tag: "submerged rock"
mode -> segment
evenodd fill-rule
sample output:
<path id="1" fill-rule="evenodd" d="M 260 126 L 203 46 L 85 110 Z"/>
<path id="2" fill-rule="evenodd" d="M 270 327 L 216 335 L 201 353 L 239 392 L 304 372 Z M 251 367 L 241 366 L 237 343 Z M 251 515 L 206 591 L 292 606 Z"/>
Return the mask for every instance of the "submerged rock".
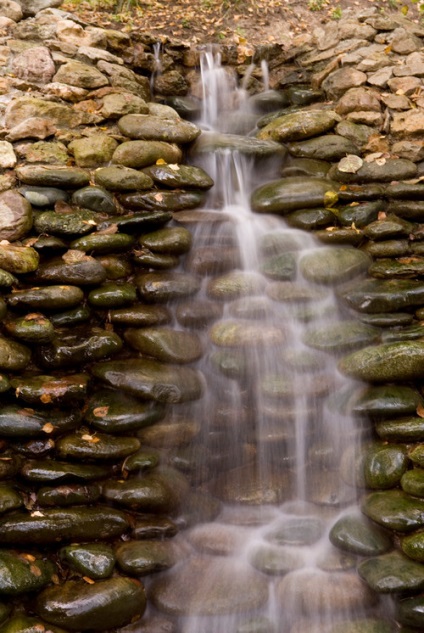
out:
<path id="1" fill-rule="evenodd" d="M 340 371 L 349 376 L 369 382 L 402 382 L 421 379 L 424 375 L 424 343 L 420 341 L 406 341 L 408 342 L 389 343 L 363 349 L 352 354 L 342 359 L 339 364 Z"/>
<path id="2" fill-rule="evenodd" d="M 331 206 L 337 199 L 337 187 L 329 180 L 314 178 L 293 177 L 280 180 L 273 181 L 254 190 L 251 199 L 252 210 L 261 213 L 275 213 L 284 215 L 294 210 L 327 206 Z"/>

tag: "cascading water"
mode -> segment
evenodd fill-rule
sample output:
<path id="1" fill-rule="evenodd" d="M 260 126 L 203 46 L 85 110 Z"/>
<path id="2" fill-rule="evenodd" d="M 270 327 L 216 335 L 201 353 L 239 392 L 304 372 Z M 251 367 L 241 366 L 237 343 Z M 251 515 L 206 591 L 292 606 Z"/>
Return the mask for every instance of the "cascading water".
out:
<path id="1" fill-rule="evenodd" d="M 350 387 L 337 372 L 334 358 L 317 348 L 312 333 L 333 322 L 337 330 L 338 308 L 330 287 L 306 281 L 309 258 L 319 247 L 306 233 L 287 228 L 281 218 L 253 214 L 249 204 L 250 193 L 264 175 L 257 161 L 245 153 L 241 137 L 228 136 L 235 103 L 242 104 L 242 116 L 249 118 L 246 95 L 235 90 L 235 84 L 211 52 L 201 57 L 204 91 L 202 126 L 209 131 L 217 129 L 216 151 L 205 151 L 195 155 L 192 163 L 203 166 L 216 182 L 209 199 L 210 210 L 221 209 L 221 222 L 213 212 L 211 222 L 200 222 L 187 265 L 205 273 L 202 302 L 221 315 L 204 335 L 211 350 L 201 366 L 208 392 L 188 413 L 202 424 L 201 440 L 192 448 L 207 459 L 192 477 L 202 493 L 211 494 L 224 502 L 218 517 L 183 530 L 177 538 L 185 559 L 155 582 L 155 605 L 177 615 L 179 633 L 322 633 L 342 631 L 346 622 L 357 621 L 358 633 L 365 619 L 376 614 L 376 599 L 356 574 L 353 558 L 332 546 L 327 535 L 336 519 L 357 499 L 350 474 L 340 473 L 340 457 L 358 441 L 359 431 L 349 416 L 342 417 L 330 406 L 335 394 Z M 277 165 L 266 162 L 266 180 Z M 179 594 L 178 606 L 172 601 L 175 588 Z"/>

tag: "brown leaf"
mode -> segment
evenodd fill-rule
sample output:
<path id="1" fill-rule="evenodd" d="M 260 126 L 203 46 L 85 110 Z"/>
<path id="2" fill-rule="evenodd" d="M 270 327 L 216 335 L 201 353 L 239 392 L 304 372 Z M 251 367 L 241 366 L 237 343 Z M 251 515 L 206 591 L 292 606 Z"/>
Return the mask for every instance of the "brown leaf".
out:
<path id="1" fill-rule="evenodd" d="M 40 569 L 37 565 L 31 565 L 30 567 L 30 571 L 34 576 L 39 577 L 43 574 L 42 573 Z"/>
<path id="2" fill-rule="evenodd" d="M 43 431 L 48 434 L 52 433 L 54 429 L 54 427 L 52 423 L 48 422 L 42 428 Z"/>
<path id="3" fill-rule="evenodd" d="M 102 406 L 100 407 L 96 407 L 93 411 L 93 415 L 96 417 L 103 417 L 107 415 L 109 410 L 109 406 Z"/>
<path id="4" fill-rule="evenodd" d="M 51 395 L 47 393 L 43 393 L 40 398 L 40 401 L 45 404 L 52 402 L 52 397 Z M 45 430 L 44 428 L 43 426 L 43 430 Z M 44 426 L 46 426 L 45 424 Z"/>
<path id="5" fill-rule="evenodd" d="M 424 418 L 424 404 L 419 404 L 416 410 L 417 415 L 422 418 Z"/>
<path id="6" fill-rule="evenodd" d="M 88 584 L 93 585 L 91 584 L 95 584 L 95 581 L 89 577 L 87 576 L 83 576 L 83 580 Z"/>

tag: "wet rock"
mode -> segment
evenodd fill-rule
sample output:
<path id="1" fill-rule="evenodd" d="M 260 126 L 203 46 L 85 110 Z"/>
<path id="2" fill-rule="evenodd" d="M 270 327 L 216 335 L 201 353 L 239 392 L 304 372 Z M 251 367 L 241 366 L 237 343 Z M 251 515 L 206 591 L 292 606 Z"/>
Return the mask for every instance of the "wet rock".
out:
<path id="1" fill-rule="evenodd" d="M 309 111 L 296 112 L 279 117 L 261 129 L 257 136 L 259 140 L 272 140 L 280 142 L 296 141 L 320 135 L 331 130 L 341 118 L 334 112 L 329 110 L 325 111 L 317 110 L 307 110 Z"/>
<path id="2" fill-rule="evenodd" d="M 100 498 L 100 485 L 84 483 L 86 484 L 67 483 L 69 484 L 57 485 L 52 487 L 48 486 L 44 486 L 39 489 L 37 495 L 37 502 L 40 507 L 51 507 L 55 508 L 59 507 L 79 505 L 90 505 L 97 502 Z"/>
<path id="3" fill-rule="evenodd" d="M 141 512 L 164 514 L 175 512 L 180 506 L 188 492 L 188 482 L 178 471 L 168 468 L 157 468 L 145 474 L 140 477 L 116 481 L 110 480 L 103 485 L 103 496 L 107 501 L 116 503 L 124 507 Z"/>
<path id="4" fill-rule="evenodd" d="M 155 423 L 162 419 L 165 413 L 164 407 L 157 404 L 140 402 L 140 400 L 129 395 L 107 389 L 99 391 L 92 395 L 88 402 L 86 411 L 84 415 L 84 419 L 95 428 L 106 433 L 114 433 L 129 432 L 140 429 Z"/>
<path id="5" fill-rule="evenodd" d="M 108 282 L 98 288 L 91 291 L 88 296 L 88 302 L 94 307 L 100 309 L 105 309 L 118 308 L 122 306 L 134 303 L 136 300 L 136 289 L 134 285 L 129 283 L 120 283 Z M 130 247 L 131 243 L 130 242 L 125 245 Z"/>
<path id="6" fill-rule="evenodd" d="M 397 418 L 394 420 L 381 421 L 376 424 L 376 430 L 380 438 L 391 441 L 410 442 L 418 441 L 422 438 L 423 426 L 422 419 L 418 416 L 413 417 L 407 417 Z"/>
<path id="7" fill-rule="evenodd" d="M 0 513 L 2 514 L 11 510 L 15 510 L 19 508 L 23 505 L 23 499 L 21 495 L 14 487 L 3 482 L 0 486 Z"/>
<path id="8" fill-rule="evenodd" d="M 392 159 L 384 159 L 384 161 L 363 162 L 361 166 L 357 169 L 348 171 L 344 163 L 340 162 L 337 166 L 333 166 L 329 172 L 329 177 L 344 183 L 355 182 L 390 182 L 394 180 L 402 180 L 416 177 L 417 168 L 414 162 L 405 159 L 394 158 Z"/>
<path id="9" fill-rule="evenodd" d="M 317 137 L 297 143 L 289 143 L 287 147 L 291 155 L 299 157 L 318 159 L 328 161 L 338 160 L 349 154 L 360 154 L 359 149 L 353 142 L 341 136 L 334 134 L 330 134 Z"/>
<path id="10" fill-rule="evenodd" d="M 320 570 L 298 570 L 288 574 L 277 584 L 277 600 L 279 605 L 289 604 L 298 612 L 302 612 L 307 615 L 312 616 L 330 611 L 334 613 L 353 610 L 361 606 L 367 605 L 371 606 L 375 601 L 374 594 L 368 589 L 357 575 L 351 572 L 327 573 Z"/>
<path id="11" fill-rule="evenodd" d="M 45 187 L 27 186 L 19 187 L 19 191 L 33 206 L 42 207 L 53 205 L 60 200 L 66 200 L 68 196 L 67 196 L 66 192 L 61 189 Z"/>
<path id="12" fill-rule="evenodd" d="M 343 289 L 340 293 L 345 302 L 351 307 L 361 312 L 368 313 L 388 313 L 406 309 L 412 306 L 420 306 L 424 301 L 424 284 L 417 280 L 386 280 L 367 279 L 352 284 L 348 287 Z"/>
<path id="13" fill-rule="evenodd" d="M 162 362 L 171 362 L 181 364 L 193 362 L 201 357 L 203 351 L 200 339 L 196 334 L 162 327 L 158 328 L 128 329 L 125 333 L 125 340 L 135 349 L 145 355 L 150 356 Z"/>
<path id="14" fill-rule="evenodd" d="M 93 234 L 81 237 L 71 242 L 70 246 L 72 250 L 91 253 L 94 255 L 104 255 L 126 251 L 134 244 L 135 240 L 133 236 L 124 233 L 110 234 L 105 234 L 91 233 Z M 136 296 L 135 291 L 135 287 L 131 284 L 121 285 L 121 291 L 119 284 L 109 284 L 102 293 L 101 287 L 97 290 L 92 291 L 90 302 L 94 305 L 95 301 L 101 301 L 99 294 L 105 299 L 107 294 L 111 303 L 110 307 L 116 307 L 135 300 Z M 97 298 L 93 301 L 94 295 Z M 115 299 L 117 303 L 113 305 Z M 114 295 L 114 300 L 111 296 Z M 120 299 L 117 298 L 121 295 Z"/>
<path id="15" fill-rule="evenodd" d="M 0 369 L 3 371 L 10 371 L 14 372 L 24 370 L 29 363 L 31 356 L 31 352 L 29 348 L 19 343 L 3 337 L 0 337 Z"/>
<path id="16" fill-rule="evenodd" d="M 120 192 L 149 189 L 153 186 L 153 181 L 147 174 L 128 167 L 117 165 L 118 166 L 105 167 L 97 169 L 94 174 L 94 180 L 96 184 L 108 190 Z"/>
<path id="17" fill-rule="evenodd" d="M 135 305 L 131 307 L 112 310 L 109 312 L 111 322 L 114 323 L 132 327 L 154 326 L 167 324 L 172 319 L 169 310 L 165 306 L 157 305 L 146 305 Z"/>
<path id="18" fill-rule="evenodd" d="M 23 593 L 40 590 L 52 581 L 55 571 L 55 567 L 51 562 L 33 557 L 26 558 L 16 553 L 3 550 L 0 554 L 0 567 L 1 571 L 0 578 L 0 594 L 6 596 L 15 596 Z"/>
<path id="19" fill-rule="evenodd" d="M 421 590 L 424 585 L 424 569 L 422 565 L 416 562 L 411 560 L 398 551 L 394 551 L 361 562 L 358 566 L 358 572 L 362 579 L 369 585 L 371 589 L 380 593 L 398 593 L 413 592 Z"/>
<path id="20" fill-rule="evenodd" d="M 38 355 L 38 362 L 43 368 L 50 369 L 56 369 L 64 367 L 79 367 L 83 364 L 103 359 L 115 354 L 121 350 L 123 344 L 121 339 L 116 333 L 107 331 L 100 328 L 93 328 L 83 333 L 73 332 L 62 336 L 53 340 L 51 344 L 45 346 L 41 346 L 37 351 Z"/>
<path id="21" fill-rule="evenodd" d="M 83 291 L 76 286 L 61 285 L 61 286 L 52 285 L 42 288 L 32 288 L 25 290 L 18 290 L 12 294 L 7 296 L 7 303 L 12 309 L 23 310 L 58 311 L 78 306 L 82 301 L 84 297 Z"/>
<path id="22" fill-rule="evenodd" d="M 222 317 L 223 306 L 215 302 L 209 301 L 198 301 L 194 300 L 187 302 L 179 303 L 176 308 L 176 317 L 178 322 L 185 327 L 198 328 L 203 328 L 207 326 L 212 322 Z"/>
<path id="23" fill-rule="evenodd" d="M 177 165 L 156 165 L 145 169 L 144 172 L 152 178 L 154 182 L 165 187 L 173 188 L 196 189 L 208 189 L 212 187 L 214 182 L 202 168 L 186 165 Z"/>
<path id="24" fill-rule="evenodd" d="M 314 251 L 303 256 L 299 263 L 300 270 L 305 278 L 316 283 L 327 284 L 332 285 L 346 281 L 359 274 L 367 270 L 371 262 L 370 258 L 364 253 L 355 249 L 334 247 L 332 248 L 322 248 Z"/>
<path id="25" fill-rule="evenodd" d="M 251 156 L 259 158 L 276 155 L 284 156 L 287 153 L 283 146 L 276 142 L 271 140 L 266 140 L 232 134 L 222 134 L 215 132 L 203 132 L 194 143 L 191 151 L 194 155 L 199 154 L 208 153 L 217 149 L 223 149 L 227 148 L 239 151 L 243 155 Z"/>
<path id="26" fill-rule="evenodd" d="M 16 191 L 11 190 L 0 194 L 0 240 L 7 240 L 12 242 L 21 238 L 31 229 L 33 218 L 31 205 L 27 200 Z"/>
<path id="27" fill-rule="evenodd" d="M 329 536 L 331 543 L 336 547 L 345 551 L 361 556 L 377 556 L 386 552 L 392 548 L 392 542 L 387 533 L 360 514 L 356 513 L 342 516 L 332 527 Z"/>
<path id="28" fill-rule="evenodd" d="M 261 545 L 254 547 L 249 557 L 249 561 L 252 567 L 265 574 L 273 576 L 282 576 L 299 568 L 302 566 L 302 561 L 300 556 L 288 548 L 273 546 L 269 545 Z"/>
<path id="29" fill-rule="evenodd" d="M 383 527 L 403 533 L 411 532 L 424 526 L 424 504 L 422 500 L 410 496 L 399 490 L 390 490 L 388 491 L 370 493 L 364 500 L 362 506 L 362 510 L 364 514 Z"/>
<path id="30" fill-rule="evenodd" d="M 162 273 L 147 273 L 138 275 L 136 279 L 138 290 L 142 298 L 148 302 L 158 302 L 163 303 L 175 299 L 181 299 L 196 294 L 200 287 L 200 280 L 195 276 L 183 273 Z"/>
<path id="31" fill-rule="evenodd" d="M 262 213 L 275 213 L 283 215 L 287 213 L 298 209 L 302 209 L 328 206 L 327 203 L 333 203 L 337 198 L 336 190 L 331 181 L 322 179 L 312 178 L 293 177 L 271 182 L 256 189 L 253 193 L 251 199 L 252 207 L 254 211 Z"/>
<path id="32" fill-rule="evenodd" d="M 424 497 L 424 470 L 417 468 L 413 469 L 404 473 L 401 480 L 401 487 L 406 493 L 416 497 Z"/>
<path id="33" fill-rule="evenodd" d="M 175 420 L 166 418 L 153 425 L 145 428 L 138 432 L 138 437 L 142 444 L 156 448 L 163 448 L 167 447 L 173 449 L 189 445 L 199 434 L 200 428 L 199 422 L 190 418 L 189 419 L 177 417 Z M 179 463 L 178 459 L 174 460 Z"/>
<path id="34" fill-rule="evenodd" d="M 389 343 L 363 349 L 341 360 L 339 364 L 340 371 L 349 376 L 371 382 L 404 382 L 408 380 L 420 379 L 424 372 L 424 345 L 419 341 L 407 341 L 409 342 Z"/>
<path id="35" fill-rule="evenodd" d="M 192 123 L 181 119 L 167 119 L 159 116 L 138 114 L 129 114 L 121 118 L 118 122 L 119 130 L 126 136 L 132 139 L 138 139 L 183 144 L 189 143 L 195 140 L 200 134 L 200 129 Z"/>
<path id="36" fill-rule="evenodd" d="M 281 329 L 270 325 L 265 327 L 254 323 L 247 323 L 241 320 L 230 320 L 226 321 L 220 321 L 213 325 L 210 330 L 209 335 L 212 342 L 219 347 L 223 347 L 236 348 L 240 347 L 245 348 L 255 348 L 264 346 L 281 344 L 284 339 L 283 333 Z"/>
<path id="37" fill-rule="evenodd" d="M 122 468 L 125 473 L 142 472 L 151 470 L 160 464 L 160 454 L 154 449 L 145 450 L 141 449 L 127 458 L 124 462 Z M 140 535 L 144 534 L 144 538 L 153 538 L 153 532 L 151 536 L 150 531 L 151 526 L 150 519 L 140 519 Z M 159 535 L 164 536 L 169 536 L 169 534 L 162 534 L 162 531 L 167 531 L 158 528 L 159 534 L 154 533 L 155 537 Z M 162 527 L 161 519 L 157 517 L 157 520 Z M 153 526 L 153 531 L 156 529 Z M 147 531 L 144 533 L 144 529 Z"/>
<path id="38" fill-rule="evenodd" d="M 372 264 L 369 268 L 369 274 L 374 277 L 379 278 L 391 278 L 395 279 L 402 278 L 411 278 L 422 275 L 424 270 L 424 259 L 419 257 L 417 253 L 417 256 L 410 258 L 407 257 L 394 260 L 387 258 L 382 258 Z"/>
<path id="39" fill-rule="evenodd" d="M 176 70 L 171 70 L 158 75 L 155 79 L 154 88 L 160 95 L 186 95 L 188 91 L 189 87 L 186 80 L 182 74 Z"/>
<path id="40" fill-rule="evenodd" d="M 249 465 L 244 467 L 236 468 L 221 474 L 212 482 L 211 488 L 211 492 L 224 502 L 231 503 L 244 503 L 250 505 L 271 504 L 280 503 L 291 498 L 292 494 L 292 483 L 286 473 L 272 472 L 267 482 L 264 481 L 260 474 L 254 466 Z"/>
<path id="41" fill-rule="evenodd" d="M 140 448 L 140 443 L 136 438 L 124 437 L 117 437 L 103 433 L 96 432 L 94 435 L 84 432 L 79 432 L 63 436 L 57 440 L 55 448 L 58 457 L 62 459 L 91 460 L 118 460 L 134 453 Z"/>
<path id="42" fill-rule="evenodd" d="M 21 511 L 0 518 L 1 528 L 0 543 L 5 544 L 26 544 L 30 541 L 34 545 L 48 545 L 54 542 L 73 541 L 82 539 L 87 541 L 112 538 L 123 534 L 127 529 L 129 525 L 125 514 L 115 509 L 99 506 L 94 508 L 82 507 L 63 509 L 45 509 L 36 515 Z"/>
<path id="43" fill-rule="evenodd" d="M 230 300 L 251 295 L 257 294 L 264 288 L 264 281 L 262 277 L 256 273 L 247 271 L 232 271 L 227 274 L 211 279 L 207 287 L 207 294 L 209 298 L 223 301 Z"/>
<path id="44" fill-rule="evenodd" d="M 19 317 L 15 319 L 10 319 L 5 322 L 5 329 L 8 334 L 14 338 L 24 343 L 33 344 L 45 344 L 51 342 L 55 335 L 53 324 L 41 314 L 33 313 L 24 317 Z"/>
<path id="45" fill-rule="evenodd" d="M 79 573 L 92 579 L 101 579 L 111 577 L 115 563 L 115 557 L 112 549 L 109 545 L 101 543 L 94 543 L 83 545 L 70 545 L 65 547 L 60 550 L 60 556 L 71 568 Z"/>
<path id="46" fill-rule="evenodd" d="M 89 210 L 83 209 L 76 209 L 70 207 L 63 210 L 65 212 L 45 211 L 36 214 L 34 221 L 34 227 L 38 233 L 44 233 L 54 235 L 69 237 L 74 237 L 78 235 L 85 235 L 93 231 L 101 219 L 99 215 Z"/>
<path id="47" fill-rule="evenodd" d="M 176 615 L 194 614 L 199 615 L 217 615 L 229 613 L 238 613 L 261 607 L 267 601 L 267 584 L 263 578 L 244 563 L 215 557 L 207 559 L 194 558 L 179 566 L 165 577 L 154 582 L 149 592 L 150 598 L 157 609 L 167 614 Z"/>
<path id="48" fill-rule="evenodd" d="M 59 626 L 63 626 L 72 631 L 90 630 L 100 631 L 123 626 L 140 617 L 144 612 L 146 605 L 146 600 L 143 586 L 138 580 L 122 577 L 116 577 L 96 582 L 91 585 L 81 581 L 67 581 L 60 586 L 53 586 L 46 589 L 38 595 L 36 603 L 36 611 L 46 621 Z"/>
<path id="49" fill-rule="evenodd" d="M 92 371 L 95 376 L 109 385 L 144 399 L 167 403 L 175 403 L 195 400 L 201 397 L 203 389 L 201 374 L 191 368 L 171 365 L 165 365 L 154 360 L 146 359 L 132 359 L 128 360 L 101 363 L 94 365 Z"/>
<path id="50" fill-rule="evenodd" d="M 18 178 L 24 183 L 30 185 L 54 187 L 62 188 L 66 189 L 71 188 L 78 188 L 83 187 L 89 184 L 90 176 L 88 172 L 76 167 L 60 166 L 32 165 L 24 165 L 16 169 Z"/>
<path id="51" fill-rule="evenodd" d="M 343 322 L 308 329 L 303 338 L 303 342 L 309 346 L 319 350 L 335 354 L 343 353 L 357 347 L 362 347 L 378 340 L 380 330 L 356 321 L 341 321 Z"/>
<path id="52" fill-rule="evenodd" d="M 125 166 L 130 168 L 139 169 L 156 163 L 157 160 L 162 159 L 167 163 L 175 164 L 181 162 L 182 154 L 180 148 L 176 145 L 159 141 L 153 141 L 140 140 L 136 141 L 128 141 L 121 143 L 115 151 L 112 160 L 113 163 Z"/>
<path id="53" fill-rule="evenodd" d="M 69 151 L 73 154 L 77 166 L 90 168 L 109 163 L 118 145 L 117 141 L 108 135 L 98 133 L 92 135 L 88 138 L 77 139 L 71 142 L 68 147 Z"/>
<path id="54" fill-rule="evenodd" d="M 38 267 L 36 272 L 33 276 L 33 281 L 42 283 L 86 285 L 95 285 L 103 282 L 106 278 L 106 272 L 102 265 L 94 258 L 86 255 L 82 251 L 74 250 L 70 250 L 60 258 L 54 258 Z"/>
<path id="55" fill-rule="evenodd" d="M 356 228 L 356 230 L 360 229 L 364 229 L 375 220 L 377 220 L 379 212 L 384 210 L 384 203 L 381 201 L 374 201 L 357 204 L 353 206 L 344 206 L 337 210 L 337 217 L 342 225 Z"/>
<path id="56" fill-rule="evenodd" d="M 397 605 L 396 614 L 396 618 L 404 627 L 413 627 L 413 630 L 418 630 L 422 627 L 424 622 L 423 611 L 423 600 L 422 596 L 416 596 L 414 597 L 410 597 L 399 601 Z"/>
<path id="57" fill-rule="evenodd" d="M 76 464 L 54 460 L 27 460 L 22 467 L 20 473 L 27 481 L 35 483 L 61 483 L 68 481 L 90 481 L 106 477 L 109 473 L 107 468 L 89 464 Z"/>
<path id="58" fill-rule="evenodd" d="M 177 563 L 179 556 L 183 553 L 170 541 L 141 540 L 143 541 L 132 541 L 119 545 L 115 551 L 117 562 L 122 571 L 131 575 L 138 576 L 142 576 L 163 571 L 171 568 Z"/>
<path id="59" fill-rule="evenodd" d="M 32 272 L 37 269 L 39 262 L 39 255 L 33 248 L 29 247 L 16 246 L 7 242 L 3 242 L 1 245 L 0 254 L 0 268 L 13 274 L 23 274 Z"/>
<path id="60" fill-rule="evenodd" d="M 181 227 L 166 227 L 154 232 L 144 234 L 138 239 L 141 246 L 150 250 L 155 253 L 178 255 L 185 254 L 190 250 L 192 242 L 192 234 L 188 229 Z"/>
<path id="61" fill-rule="evenodd" d="M 125 194 L 119 196 L 119 200 L 124 207 L 135 210 L 140 209 L 153 211 L 158 210 L 173 212 L 182 210 L 195 208 L 201 205 L 205 199 L 205 195 L 203 191 L 192 191 L 175 190 L 171 191 L 153 192 L 139 193 L 141 192 Z"/>

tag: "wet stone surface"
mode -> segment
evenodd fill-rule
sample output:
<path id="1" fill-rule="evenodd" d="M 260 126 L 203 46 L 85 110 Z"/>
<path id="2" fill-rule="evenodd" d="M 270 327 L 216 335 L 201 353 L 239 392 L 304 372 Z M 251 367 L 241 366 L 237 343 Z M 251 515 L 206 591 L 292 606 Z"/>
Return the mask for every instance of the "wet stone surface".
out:
<path id="1" fill-rule="evenodd" d="M 224 79 L 238 89 L 237 99 L 252 110 L 235 113 L 226 102 L 217 117 L 229 135 L 192 121 L 206 100 L 199 83 L 199 51 L 164 37 L 159 46 L 150 35 L 90 26 L 59 10 L 60 0 L 12 1 L 1 2 L 0 80 L 4 113 L 0 154 L 0 633 L 70 632 L 179 633 L 222 631 L 233 633 L 387 633 L 422 630 L 424 549 L 423 276 L 423 29 L 399 15 L 347 9 L 294 46 L 267 43 L 252 51 L 240 44 L 221 49 Z M 222 208 L 231 188 L 243 199 Z M 378 594 L 395 594 L 395 608 L 380 599 Z M 244 196 L 243 163 L 252 167 Z M 207 162 L 214 152 L 223 160 L 219 168 Z M 271 584 L 275 613 L 268 610 Z M 221 187 L 230 176 L 235 187 Z"/>

